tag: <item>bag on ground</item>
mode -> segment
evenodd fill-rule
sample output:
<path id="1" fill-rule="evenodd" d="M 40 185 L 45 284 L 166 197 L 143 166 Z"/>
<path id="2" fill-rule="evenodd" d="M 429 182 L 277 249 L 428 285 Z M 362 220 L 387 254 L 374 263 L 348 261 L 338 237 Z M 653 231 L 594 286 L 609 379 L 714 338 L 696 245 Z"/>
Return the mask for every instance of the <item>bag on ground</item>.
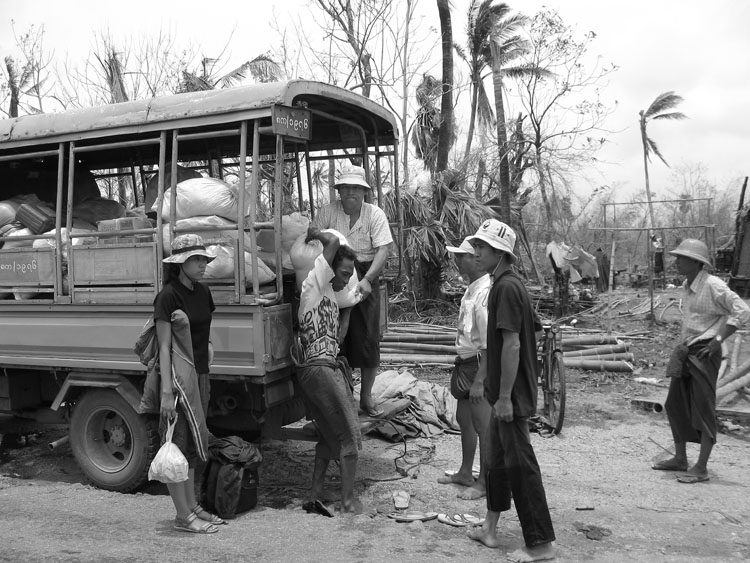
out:
<path id="1" fill-rule="evenodd" d="M 237 515 L 252 509 L 257 505 L 258 470 L 263 457 L 257 447 L 236 436 L 214 439 L 209 446 L 209 459 L 203 474 L 201 503 L 205 509 L 225 519 L 232 519 Z"/>

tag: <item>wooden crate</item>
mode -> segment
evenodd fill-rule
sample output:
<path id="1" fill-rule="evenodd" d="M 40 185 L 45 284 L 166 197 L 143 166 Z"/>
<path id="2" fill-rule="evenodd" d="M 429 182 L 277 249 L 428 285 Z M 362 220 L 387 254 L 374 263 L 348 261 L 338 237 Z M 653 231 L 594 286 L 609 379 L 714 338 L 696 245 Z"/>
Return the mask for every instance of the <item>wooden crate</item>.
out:
<path id="1" fill-rule="evenodd" d="M 111 285 L 155 286 L 157 277 L 157 269 L 161 264 L 156 255 L 156 245 L 152 243 L 140 244 L 116 244 L 104 246 L 83 246 L 73 247 L 71 261 L 71 283 L 77 287 Z"/>
<path id="2" fill-rule="evenodd" d="M 24 247 L 7 249 L 0 251 L 0 288 L 5 291 L 13 291 L 21 288 L 31 291 L 36 287 L 40 291 L 51 292 L 55 286 L 55 249 L 50 247 L 44 248 L 36 248 Z"/>

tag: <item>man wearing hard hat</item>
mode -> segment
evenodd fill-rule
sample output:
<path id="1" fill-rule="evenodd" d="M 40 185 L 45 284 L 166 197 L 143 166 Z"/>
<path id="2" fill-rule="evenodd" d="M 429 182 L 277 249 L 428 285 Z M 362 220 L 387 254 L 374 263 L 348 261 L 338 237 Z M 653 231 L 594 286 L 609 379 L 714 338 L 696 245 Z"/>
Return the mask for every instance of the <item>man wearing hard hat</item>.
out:
<path id="1" fill-rule="evenodd" d="M 675 264 L 679 273 L 685 276 L 681 341 L 672 353 L 667 369 L 667 375 L 670 379 L 670 387 L 665 405 L 675 445 L 674 457 L 653 463 L 653 469 L 680 472 L 677 482 L 691 484 L 708 481 L 707 463 L 717 436 L 717 426 L 715 410 L 717 377 L 722 355 L 722 342 L 750 321 L 750 307 L 719 278 L 708 273 L 705 268 L 712 266 L 708 249 L 705 243 L 696 239 L 685 239 L 670 254 L 676 257 Z M 699 457 L 693 466 L 688 468 L 686 442 L 700 443 Z"/>

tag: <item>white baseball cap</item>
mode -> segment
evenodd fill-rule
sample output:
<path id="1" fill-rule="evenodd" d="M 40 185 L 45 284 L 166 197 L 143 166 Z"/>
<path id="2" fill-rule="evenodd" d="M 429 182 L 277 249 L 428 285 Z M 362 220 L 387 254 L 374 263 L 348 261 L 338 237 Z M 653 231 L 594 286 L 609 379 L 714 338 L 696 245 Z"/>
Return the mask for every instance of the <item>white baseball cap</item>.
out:
<path id="1" fill-rule="evenodd" d="M 470 244 L 469 239 L 471 237 L 466 237 L 458 247 L 446 245 L 446 251 L 457 254 L 474 254 L 474 250 L 472 245 Z"/>
<path id="2" fill-rule="evenodd" d="M 475 240 L 482 240 L 492 247 L 509 255 L 511 262 L 518 260 L 513 251 L 516 240 L 516 234 L 508 225 L 495 219 L 489 219 L 484 222 L 473 236 L 467 238 L 468 241 L 473 244 Z"/>

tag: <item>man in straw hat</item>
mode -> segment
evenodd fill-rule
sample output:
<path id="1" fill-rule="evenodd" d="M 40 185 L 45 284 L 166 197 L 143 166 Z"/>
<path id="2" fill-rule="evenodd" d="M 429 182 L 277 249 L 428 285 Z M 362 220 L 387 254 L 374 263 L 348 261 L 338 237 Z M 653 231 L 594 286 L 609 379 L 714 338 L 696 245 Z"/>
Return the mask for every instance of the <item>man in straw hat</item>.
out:
<path id="1" fill-rule="evenodd" d="M 364 201 L 366 192 L 371 189 L 367 182 L 364 167 L 347 165 L 342 170 L 335 184 L 339 194 L 339 200 L 321 208 L 315 216 L 312 225 L 320 229 L 334 229 L 342 233 L 357 255 L 356 270 L 360 281 L 358 287 L 363 300 L 351 309 L 348 330 L 342 345 L 342 352 L 347 358 L 352 368 L 361 368 L 360 409 L 371 417 L 383 416 L 383 410 L 376 405 L 372 397 L 372 389 L 380 362 L 380 305 L 379 276 L 385 266 L 390 246 L 393 240 L 386 215 L 379 207 Z"/>
<path id="2" fill-rule="evenodd" d="M 451 393 L 457 400 L 456 416 L 461 432 L 462 463 L 458 471 L 439 478 L 437 483 L 444 484 L 456 483 L 467 488 L 458 494 L 459 498 L 470 500 L 480 499 L 486 495 L 485 477 L 484 472 L 480 470 L 478 478 L 474 479 L 473 466 L 478 438 L 480 450 L 480 468 L 484 466 L 485 453 L 483 445 L 491 409 L 484 397 L 484 381 L 486 376 L 487 334 L 487 305 L 491 279 L 474 258 L 474 250 L 466 237 L 458 247 L 446 246 L 447 251 L 453 254 L 460 274 L 468 286 L 461 300 L 457 324 L 456 345 L 457 354 L 450 384 Z"/>
<path id="3" fill-rule="evenodd" d="M 487 440 L 487 466 L 481 469 L 486 472 L 487 515 L 482 527 L 468 532 L 470 538 L 492 548 L 500 546 L 496 528 L 501 512 L 509 510 L 513 499 L 526 544 L 509 555 L 510 560 L 527 562 L 554 559 L 556 554 L 553 545 L 555 537 L 539 466 L 531 443 L 528 418 L 535 414 L 537 402 L 537 378 L 536 331 L 540 326 L 524 284 L 510 266 L 517 260 L 514 251 L 516 235 L 508 225 L 491 218 L 482 224 L 475 235 L 468 239 L 474 248 L 476 260 L 492 278 L 488 307 L 487 352 L 487 375 L 484 386 L 485 397 L 492 407 Z"/>
<path id="4" fill-rule="evenodd" d="M 707 463 L 717 436 L 717 426 L 715 408 L 717 378 L 722 356 L 722 342 L 750 321 L 750 307 L 718 277 L 709 274 L 705 268 L 712 267 L 707 245 L 698 239 L 685 239 L 669 254 L 676 257 L 675 264 L 679 273 L 685 276 L 681 342 L 672 353 L 667 369 L 670 385 L 665 406 L 675 446 L 675 456 L 652 464 L 652 469 L 682 472 L 677 478 L 678 482 L 690 484 L 708 481 Z M 699 457 L 695 464 L 688 469 L 686 442 L 700 443 Z"/>

